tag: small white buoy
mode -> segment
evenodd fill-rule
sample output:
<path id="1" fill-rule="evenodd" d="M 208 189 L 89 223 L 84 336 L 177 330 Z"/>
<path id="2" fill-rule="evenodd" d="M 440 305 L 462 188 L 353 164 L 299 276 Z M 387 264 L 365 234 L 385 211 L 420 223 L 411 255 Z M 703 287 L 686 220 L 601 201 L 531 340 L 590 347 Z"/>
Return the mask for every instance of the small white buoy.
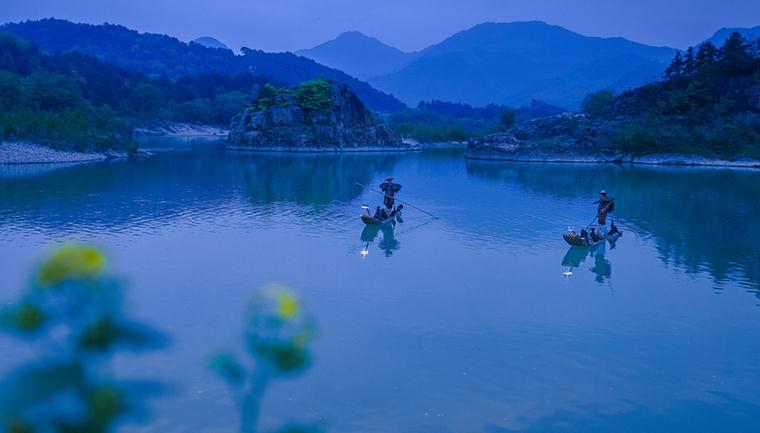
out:
<path id="1" fill-rule="evenodd" d="M 366 249 L 363 249 L 360 254 L 363 256 L 361 257 L 366 257 L 369 253 L 370 252 Z"/>
<path id="2" fill-rule="evenodd" d="M 573 275 L 572 271 L 565 271 L 567 272 L 563 272 L 563 274 L 565 277 L 569 277 Z"/>

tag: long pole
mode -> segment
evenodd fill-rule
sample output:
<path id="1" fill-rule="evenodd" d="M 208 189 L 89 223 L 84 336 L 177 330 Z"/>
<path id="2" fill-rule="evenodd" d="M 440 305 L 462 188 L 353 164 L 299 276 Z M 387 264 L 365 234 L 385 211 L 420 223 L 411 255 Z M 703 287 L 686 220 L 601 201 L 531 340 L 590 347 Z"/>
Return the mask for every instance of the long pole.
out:
<path id="1" fill-rule="evenodd" d="M 584 228 L 587 229 L 598 219 L 601 214 L 605 212 L 610 205 L 614 202 L 614 199 L 613 199 L 595 216 L 595 218 Z"/>
<path id="2" fill-rule="evenodd" d="M 354 183 L 369 190 L 380 194 L 385 197 L 392 198 L 405 205 L 411 207 L 424 213 L 434 218 L 435 219 L 439 219 L 439 217 L 431 213 L 412 204 L 388 195 L 383 192 L 374 189 L 368 186 L 355 181 Z"/>

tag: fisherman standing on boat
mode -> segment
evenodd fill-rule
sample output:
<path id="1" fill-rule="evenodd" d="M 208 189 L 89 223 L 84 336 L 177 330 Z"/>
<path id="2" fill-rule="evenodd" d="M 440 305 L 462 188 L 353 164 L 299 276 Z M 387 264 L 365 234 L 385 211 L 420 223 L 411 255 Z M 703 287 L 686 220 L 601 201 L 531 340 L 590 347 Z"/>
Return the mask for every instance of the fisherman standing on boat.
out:
<path id="1" fill-rule="evenodd" d="M 388 177 L 379 187 L 384 195 L 384 205 L 388 210 L 392 210 L 395 202 L 395 195 L 402 188 L 401 184 L 393 183 L 394 177 Z"/>
<path id="2" fill-rule="evenodd" d="M 614 198 L 608 196 L 606 190 L 601 190 L 599 194 L 599 200 L 593 203 L 598 204 L 597 210 L 597 214 L 599 226 L 599 230 L 598 233 L 602 236 L 606 236 L 607 232 L 606 227 L 606 216 L 614 210 Z"/>

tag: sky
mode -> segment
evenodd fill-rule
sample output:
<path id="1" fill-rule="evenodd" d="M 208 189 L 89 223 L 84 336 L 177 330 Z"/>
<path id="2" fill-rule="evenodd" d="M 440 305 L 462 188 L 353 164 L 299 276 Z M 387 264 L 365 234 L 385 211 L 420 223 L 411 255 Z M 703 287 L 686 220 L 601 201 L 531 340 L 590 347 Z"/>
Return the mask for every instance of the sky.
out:
<path id="1" fill-rule="evenodd" d="M 760 0 L 754 0 L 409 0 L 58 0 L 0 0 L 0 22 L 52 17 L 97 24 L 105 22 L 124 25 L 143 32 L 164 33 L 186 41 L 202 36 L 213 36 L 234 49 L 244 46 L 269 51 L 290 51 L 311 47 L 331 39 L 344 31 L 357 30 L 406 51 L 420 50 L 455 33 L 485 21 L 502 22 L 540 20 L 589 36 L 621 36 L 644 44 L 684 48 L 706 39 L 721 27 L 750 27 L 760 25 Z"/>

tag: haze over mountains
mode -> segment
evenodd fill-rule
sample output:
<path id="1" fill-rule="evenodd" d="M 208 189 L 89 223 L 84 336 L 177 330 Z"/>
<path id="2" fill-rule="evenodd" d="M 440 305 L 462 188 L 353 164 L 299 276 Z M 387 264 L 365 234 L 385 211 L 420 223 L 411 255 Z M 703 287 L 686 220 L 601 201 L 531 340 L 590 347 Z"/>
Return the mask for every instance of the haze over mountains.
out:
<path id="1" fill-rule="evenodd" d="M 535 22 L 484 23 L 458 33 L 419 52 L 406 53 L 358 32 L 349 32 L 316 47 L 296 53 L 369 81 L 374 87 L 392 94 L 413 107 L 421 100 L 440 100 L 462 102 L 474 105 L 499 104 L 522 105 L 534 98 L 569 108 L 575 108 L 587 93 L 608 87 L 618 92 L 661 78 L 663 71 L 676 50 L 668 47 L 653 47 L 620 38 L 587 37 L 556 26 Z M 754 41 L 760 34 L 760 26 L 752 29 L 721 29 L 710 39 L 719 47 L 732 31 L 737 30 Z"/>
<path id="2" fill-rule="evenodd" d="M 652 47 L 619 38 L 601 38 L 584 36 L 559 27 L 540 22 L 516 22 L 512 23 L 484 23 L 455 34 L 441 42 L 414 54 L 395 53 L 393 48 L 384 46 L 383 53 L 393 53 L 392 57 L 384 57 L 382 64 L 393 65 L 393 70 L 371 76 L 357 66 L 367 64 L 364 52 L 379 51 L 377 40 L 354 36 L 350 38 L 342 37 L 310 50 L 300 52 L 328 65 L 339 67 L 351 74 L 362 74 L 374 87 L 393 94 L 409 105 L 416 105 L 417 101 L 434 99 L 463 102 L 475 105 L 494 103 L 521 105 L 535 99 L 574 109 L 587 93 L 607 87 L 620 91 L 659 77 L 676 50 L 665 47 Z"/>

